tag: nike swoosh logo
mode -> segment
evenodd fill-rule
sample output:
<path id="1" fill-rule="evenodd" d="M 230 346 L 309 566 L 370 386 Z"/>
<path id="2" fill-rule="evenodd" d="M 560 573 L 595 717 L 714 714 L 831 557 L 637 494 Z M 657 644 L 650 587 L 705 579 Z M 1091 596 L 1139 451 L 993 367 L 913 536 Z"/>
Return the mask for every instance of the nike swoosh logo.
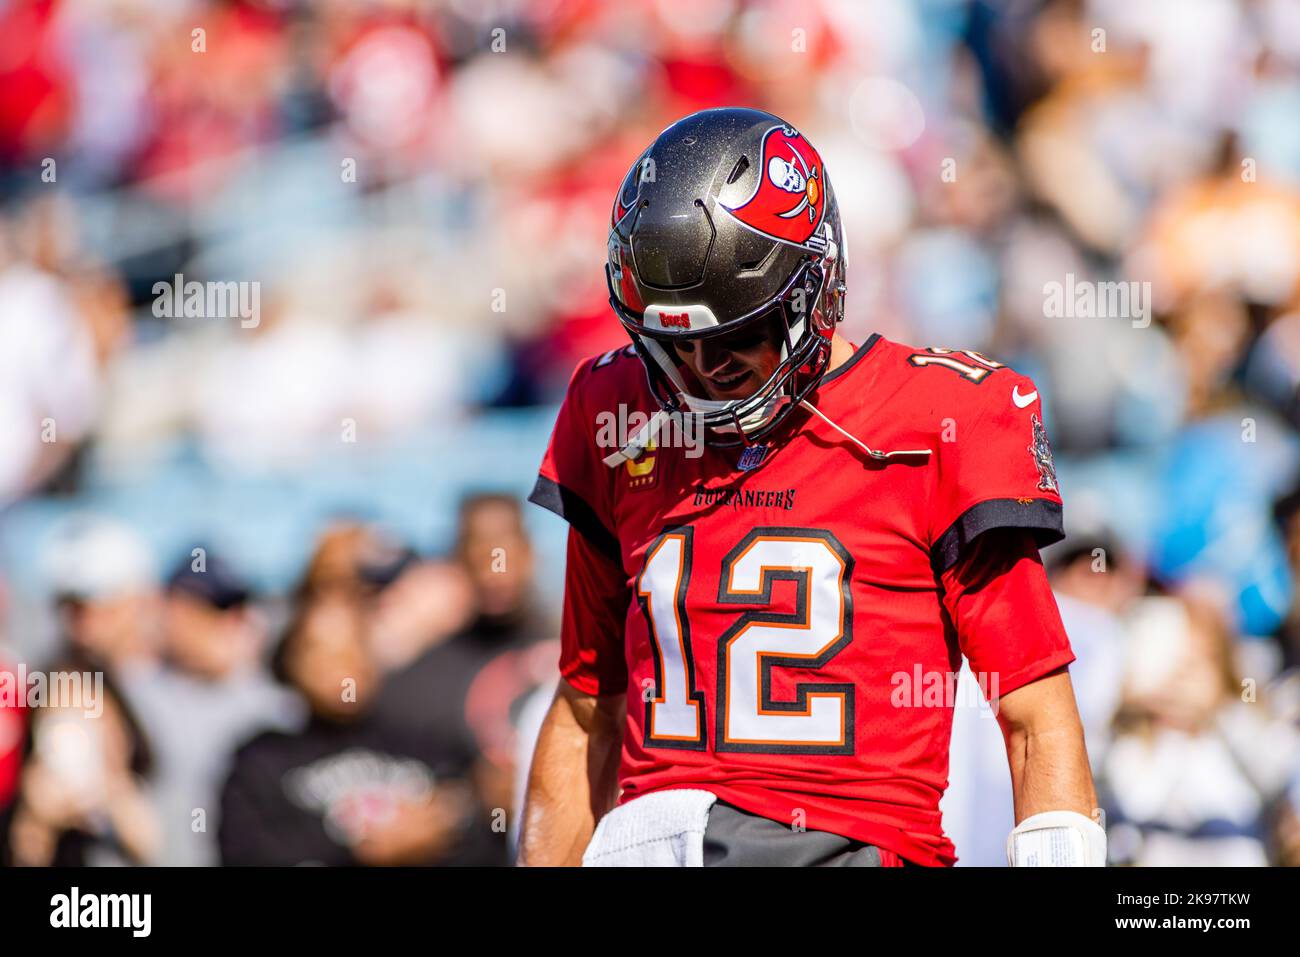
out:
<path id="1" fill-rule="evenodd" d="M 1018 385 L 1013 388 L 1012 398 L 1015 405 L 1019 408 L 1023 409 L 1029 405 L 1037 399 L 1038 395 L 1036 390 L 1025 395 L 1020 395 Z"/>

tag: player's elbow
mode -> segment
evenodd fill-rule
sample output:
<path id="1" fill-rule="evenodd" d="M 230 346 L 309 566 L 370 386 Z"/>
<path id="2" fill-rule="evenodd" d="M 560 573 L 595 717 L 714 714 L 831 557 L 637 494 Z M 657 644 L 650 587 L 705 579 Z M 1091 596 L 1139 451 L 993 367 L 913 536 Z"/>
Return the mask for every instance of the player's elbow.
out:
<path id="1" fill-rule="evenodd" d="M 1062 667 L 1000 698 L 997 717 L 1004 734 L 1008 739 L 1083 733 L 1067 668 Z"/>
<path id="2" fill-rule="evenodd" d="M 578 689 L 563 678 L 559 681 L 552 709 L 561 711 L 567 723 L 579 728 L 589 736 L 604 736 L 620 734 L 625 714 L 626 694 L 602 695 L 589 694 Z"/>

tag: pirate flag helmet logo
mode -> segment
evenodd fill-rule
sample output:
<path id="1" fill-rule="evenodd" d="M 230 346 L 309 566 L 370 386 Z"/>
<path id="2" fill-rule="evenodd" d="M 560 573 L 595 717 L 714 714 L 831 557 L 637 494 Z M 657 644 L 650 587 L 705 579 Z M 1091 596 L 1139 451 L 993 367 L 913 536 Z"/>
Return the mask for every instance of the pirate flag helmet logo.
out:
<path id="1" fill-rule="evenodd" d="M 824 175 L 819 153 L 790 126 L 773 126 L 763 135 L 760 174 L 753 194 L 737 206 L 723 207 L 742 224 L 766 236 L 800 246 L 820 245 L 816 233 L 825 209 Z"/>

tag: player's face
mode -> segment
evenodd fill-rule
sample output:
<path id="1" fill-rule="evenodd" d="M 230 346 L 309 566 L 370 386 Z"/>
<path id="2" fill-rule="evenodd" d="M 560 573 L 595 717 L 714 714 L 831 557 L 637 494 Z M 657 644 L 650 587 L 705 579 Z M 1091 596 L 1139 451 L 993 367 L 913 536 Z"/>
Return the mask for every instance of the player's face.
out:
<path id="1" fill-rule="evenodd" d="M 750 397 L 772 376 L 780 363 L 780 350 L 776 330 L 771 326 L 755 325 L 720 338 L 678 341 L 673 344 L 678 357 L 704 389 L 708 398 L 716 400 L 736 400 Z"/>

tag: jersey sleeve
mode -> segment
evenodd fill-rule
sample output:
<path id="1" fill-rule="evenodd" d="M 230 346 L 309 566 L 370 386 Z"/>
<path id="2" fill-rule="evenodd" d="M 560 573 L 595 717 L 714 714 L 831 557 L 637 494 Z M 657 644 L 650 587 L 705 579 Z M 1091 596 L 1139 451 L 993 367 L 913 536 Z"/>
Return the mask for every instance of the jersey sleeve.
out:
<path id="1" fill-rule="evenodd" d="M 578 691 L 591 695 L 606 695 L 626 692 L 628 679 L 624 637 L 626 616 L 631 603 L 631 588 L 621 566 L 613 563 L 572 527 L 569 532 L 561 636 L 560 674 Z"/>
<path id="2" fill-rule="evenodd" d="M 0 814 L 7 807 L 17 792 L 26 735 L 26 715 L 21 694 L 8 704 L 0 698 Z M 0 850 L 5 843 L 0 834 Z M 6 663 L 0 659 L 0 668 Z"/>
<path id="3" fill-rule="evenodd" d="M 1028 529 L 1039 548 L 1063 539 L 1062 504 L 1037 390 L 1029 379 L 1008 370 L 975 387 L 982 391 L 979 404 L 972 403 L 970 415 L 953 415 L 950 435 L 945 434 L 937 446 L 938 462 L 937 487 L 930 520 L 931 555 L 936 568 L 941 573 L 957 562 L 983 532 L 997 528 Z"/>
<path id="4" fill-rule="evenodd" d="M 560 410 L 529 501 L 548 509 L 564 519 L 602 553 L 621 565 L 621 552 L 614 529 L 609 470 L 603 462 L 595 441 L 595 420 L 584 406 L 582 392 L 592 364 L 584 361 L 574 372 Z"/>
<path id="5" fill-rule="evenodd" d="M 944 606 L 956 630 L 959 645 L 975 674 L 989 676 L 985 694 L 1004 695 L 1075 660 L 1031 531 L 1001 529 L 982 536 L 959 561 L 942 574 Z"/>

